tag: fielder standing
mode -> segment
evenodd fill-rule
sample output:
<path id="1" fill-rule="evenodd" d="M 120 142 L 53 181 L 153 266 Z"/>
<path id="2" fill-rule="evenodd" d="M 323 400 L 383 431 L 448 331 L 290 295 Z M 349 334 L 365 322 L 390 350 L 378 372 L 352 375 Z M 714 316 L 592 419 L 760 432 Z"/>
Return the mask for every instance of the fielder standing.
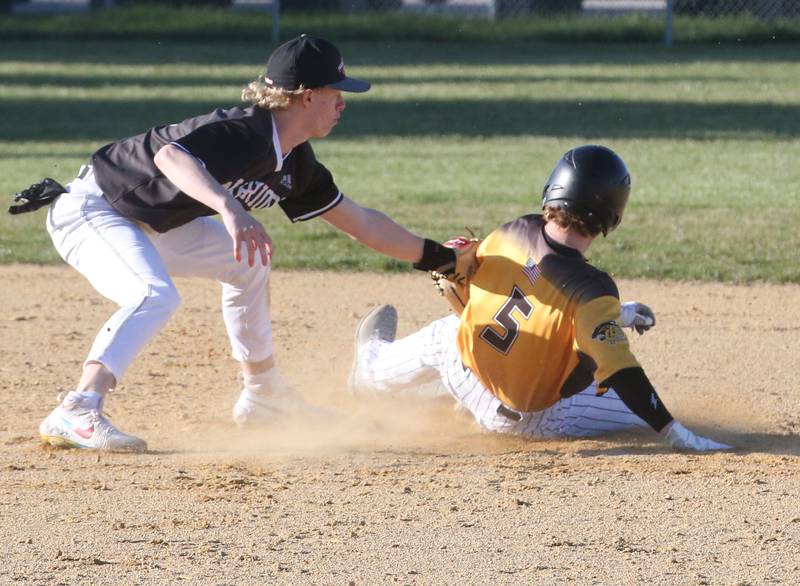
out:
<path id="1" fill-rule="evenodd" d="M 394 342 L 398 314 L 392 305 L 379 306 L 364 318 L 358 328 L 352 383 L 354 392 L 414 392 L 426 383 L 438 381 L 486 430 L 539 437 L 588 437 L 630 428 L 649 427 L 660 433 L 674 448 L 700 451 L 725 449 L 729 446 L 695 435 L 670 415 L 630 349 L 622 327 L 635 327 L 640 334 L 656 323 L 652 310 L 636 302 L 620 304 L 618 289 L 609 275 L 591 266 L 583 255 L 600 232 L 605 235 L 619 224 L 630 193 L 630 175 L 622 159 L 605 147 L 589 145 L 571 150 L 558 162 L 543 191 L 543 215 L 525 215 L 494 230 L 476 249 L 477 270 L 459 296 L 465 303 L 460 319 L 453 315 L 436 321 L 416 333 Z"/>
<path id="2" fill-rule="evenodd" d="M 220 109 L 101 147 L 50 207 L 46 226 L 61 257 L 87 278 L 99 293 L 118 304 L 120 309 L 102 326 L 87 356 L 79 382 L 40 425 L 41 438 L 47 443 L 72 447 L 144 450 L 146 442 L 119 430 L 102 414 L 104 396 L 118 384 L 134 359 L 177 309 L 180 301 L 172 277 L 206 277 L 222 284 L 222 311 L 234 358 L 241 363 L 245 386 L 233 409 L 233 419 L 240 424 L 268 421 L 274 415 L 303 408 L 303 400 L 287 386 L 275 366 L 267 291 L 272 245 L 266 230 L 248 211 L 278 204 L 293 223 L 320 217 L 359 242 L 396 259 L 412 262 L 421 270 L 454 267 L 455 253 L 441 245 L 414 235 L 378 211 L 359 206 L 340 192 L 328 170 L 316 159 L 308 139 L 326 137 L 339 120 L 346 105 L 341 92 L 366 92 L 370 84 L 346 76 L 343 59 L 333 43 L 304 35 L 279 46 L 270 57 L 265 75 L 243 90 L 243 99 L 252 103 L 251 107 Z M 50 201 L 51 183 L 42 182 L 19 195 L 26 203 L 11 212 L 27 211 Z M 221 222 L 207 217 L 219 213 Z"/>

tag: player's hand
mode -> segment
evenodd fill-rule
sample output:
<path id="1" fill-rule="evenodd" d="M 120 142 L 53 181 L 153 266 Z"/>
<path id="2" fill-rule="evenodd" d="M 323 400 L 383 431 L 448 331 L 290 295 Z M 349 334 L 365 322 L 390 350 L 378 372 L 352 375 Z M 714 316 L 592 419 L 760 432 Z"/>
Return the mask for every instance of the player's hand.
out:
<path id="1" fill-rule="evenodd" d="M 451 274 L 446 274 L 441 276 L 461 286 L 467 285 L 474 275 L 478 267 L 478 262 L 476 257 L 477 249 L 481 242 L 469 228 L 464 228 L 470 232 L 470 236 L 459 236 L 451 239 L 443 243 L 443 246 L 454 250 L 456 259 L 455 265 Z M 434 271 L 433 277 L 435 281 L 437 272 L 438 271 Z"/>
<path id="2" fill-rule="evenodd" d="M 677 421 L 673 421 L 664 428 L 661 433 L 673 449 L 680 450 L 696 451 L 700 452 L 732 449 L 732 446 L 699 436 L 695 434 Z"/>
<path id="3" fill-rule="evenodd" d="M 241 262 L 243 249 L 247 250 L 247 260 L 250 267 L 254 266 L 256 251 L 260 253 L 262 265 L 266 266 L 271 260 L 273 248 L 271 239 L 262 225 L 246 211 L 240 205 L 238 210 L 226 213 L 221 217 L 233 241 L 233 249 L 234 257 L 237 262 Z"/>
<path id="4" fill-rule="evenodd" d="M 621 304 L 621 327 L 629 327 L 635 329 L 637 333 L 641 335 L 655 325 L 656 321 L 654 312 L 647 306 L 641 303 L 635 302 L 627 302 Z"/>

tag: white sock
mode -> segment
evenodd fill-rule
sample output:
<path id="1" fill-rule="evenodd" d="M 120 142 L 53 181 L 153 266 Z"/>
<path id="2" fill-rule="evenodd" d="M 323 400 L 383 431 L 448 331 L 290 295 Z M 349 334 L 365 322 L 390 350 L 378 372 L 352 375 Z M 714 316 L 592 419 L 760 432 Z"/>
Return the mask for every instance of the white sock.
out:
<path id="1" fill-rule="evenodd" d="M 245 390 L 253 394 L 264 395 L 285 390 L 288 386 L 276 367 L 256 374 L 251 374 L 243 373 L 243 377 Z"/>
<path id="2" fill-rule="evenodd" d="M 65 408 L 70 409 L 78 407 L 89 409 L 99 409 L 102 403 L 103 395 L 94 391 L 87 390 L 83 391 L 70 391 L 64 398 L 62 403 Z"/>

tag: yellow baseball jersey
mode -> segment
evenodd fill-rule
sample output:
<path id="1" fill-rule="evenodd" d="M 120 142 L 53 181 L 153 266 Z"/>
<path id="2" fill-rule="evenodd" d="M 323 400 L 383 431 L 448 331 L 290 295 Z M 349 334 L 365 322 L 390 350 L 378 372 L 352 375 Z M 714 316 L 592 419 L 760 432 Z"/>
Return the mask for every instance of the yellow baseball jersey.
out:
<path id="1" fill-rule="evenodd" d="M 477 252 L 479 267 L 470 284 L 470 298 L 462 315 L 457 336 L 457 343 L 464 365 L 472 370 L 482 383 L 506 405 L 520 411 L 537 411 L 551 406 L 560 399 L 581 392 L 594 380 L 601 383 L 619 370 L 639 366 L 619 325 L 620 305 L 618 290 L 610 276 L 589 264 L 577 250 L 556 243 L 543 234 L 544 219 L 539 215 L 528 215 L 497 228 L 482 242 Z"/>

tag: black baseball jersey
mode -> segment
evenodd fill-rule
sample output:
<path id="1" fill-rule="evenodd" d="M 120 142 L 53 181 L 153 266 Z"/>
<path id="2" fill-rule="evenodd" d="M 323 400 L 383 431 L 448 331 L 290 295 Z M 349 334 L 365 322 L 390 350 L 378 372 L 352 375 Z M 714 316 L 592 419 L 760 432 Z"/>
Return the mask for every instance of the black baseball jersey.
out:
<path id="1" fill-rule="evenodd" d="M 556 403 L 559 399 L 583 391 L 594 379 L 600 384 L 621 370 L 639 368 L 620 325 L 620 303 L 617 287 L 608 275 L 587 263 L 580 252 L 552 241 L 543 230 L 544 223 L 541 215 L 527 215 L 502 226 L 491 233 L 481 244 L 477 252 L 479 267 L 470 285 L 470 297 L 461 319 L 457 341 L 464 365 L 472 370 L 482 383 L 506 405 L 522 411 L 538 411 Z M 607 391 L 601 384 L 598 393 Z"/>
<path id="2" fill-rule="evenodd" d="M 248 209 L 269 207 L 277 203 L 293 222 L 310 219 L 336 206 L 343 199 L 329 171 L 317 161 L 309 142 L 302 143 L 283 157 L 271 112 L 252 105 L 248 108 L 218 109 L 208 114 L 187 119 L 177 124 L 155 127 L 144 133 L 102 147 L 91 157 L 96 180 L 106 198 L 123 216 L 146 223 L 158 232 L 165 232 L 202 216 L 214 215 L 215 211 L 182 192 L 156 166 L 153 159 L 158 150 L 166 144 L 174 144 L 196 157 L 211 175 Z"/>

